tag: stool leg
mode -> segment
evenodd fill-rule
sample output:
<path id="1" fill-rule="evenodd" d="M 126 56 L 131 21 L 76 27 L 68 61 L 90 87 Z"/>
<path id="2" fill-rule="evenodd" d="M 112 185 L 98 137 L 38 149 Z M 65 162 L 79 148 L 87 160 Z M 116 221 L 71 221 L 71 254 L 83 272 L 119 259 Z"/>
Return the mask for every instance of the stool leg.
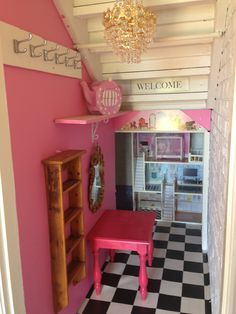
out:
<path id="1" fill-rule="evenodd" d="M 148 264 L 151 268 L 152 265 L 153 253 L 153 240 L 151 240 L 148 247 Z"/>
<path id="2" fill-rule="evenodd" d="M 96 294 L 99 295 L 101 291 L 101 272 L 99 262 L 99 250 L 96 250 L 92 253 L 94 253 L 94 283 Z"/>
<path id="3" fill-rule="evenodd" d="M 141 297 L 144 301 L 146 299 L 147 295 L 147 283 L 148 283 L 146 267 L 146 254 L 140 254 L 139 252 L 140 262 L 139 280 L 140 287 L 140 291 Z"/>

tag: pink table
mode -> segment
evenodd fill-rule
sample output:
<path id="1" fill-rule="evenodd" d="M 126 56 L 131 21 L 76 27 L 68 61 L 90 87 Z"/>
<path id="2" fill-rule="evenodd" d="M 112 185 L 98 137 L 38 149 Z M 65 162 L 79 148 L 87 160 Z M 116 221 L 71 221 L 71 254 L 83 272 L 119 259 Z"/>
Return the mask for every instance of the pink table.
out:
<path id="1" fill-rule="evenodd" d="M 156 215 L 154 213 L 113 210 L 106 210 L 89 233 L 87 238 L 90 242 L 94 257 L 94 282 L 96 293 L 100 295 L 101 289 L 101 272 L 99 262 L 99 249 L 110 249 L 111 261 L 114 261 L 114 249 L 125 250 L 132 250 L 138 252 L 140 259 L 139 281 L 140 287 L 140 293 L 143 300 L 145 300 L 147 295 L 147 285 L 148 281 L 146 267 L 146 258 L 150 267 L 152 263 L 153 249 L 152 231 Z"/>

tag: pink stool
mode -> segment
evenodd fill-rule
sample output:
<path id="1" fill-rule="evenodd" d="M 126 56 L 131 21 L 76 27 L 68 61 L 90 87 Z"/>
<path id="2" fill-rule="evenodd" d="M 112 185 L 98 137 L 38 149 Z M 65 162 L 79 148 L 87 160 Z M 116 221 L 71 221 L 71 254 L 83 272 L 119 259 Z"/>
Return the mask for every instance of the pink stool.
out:
<path id="1" fill-rule="evenodd" d="M 94 284 L 97 295 L 101 293 L 101 272 L 99 262 L 99 249 L 109 249 L 110 251 L 111 261 L 114 261 L 114 249 L 123 250 L 130 250 L 138 252 L 140 259 L 139 281 L 141 298 L 145 300 L 147 296 L 147 285 L 148 281 L 146 267 L 146 260 L 148 257 L 148 263 L 150 267 L 152 264 L 153 248 L 152 231 L 156 216 L 155 213 L 140 212 L 116 210 L 106 210 L 89 233 L 87 238 L 90 242 L 94 257 Z"/>

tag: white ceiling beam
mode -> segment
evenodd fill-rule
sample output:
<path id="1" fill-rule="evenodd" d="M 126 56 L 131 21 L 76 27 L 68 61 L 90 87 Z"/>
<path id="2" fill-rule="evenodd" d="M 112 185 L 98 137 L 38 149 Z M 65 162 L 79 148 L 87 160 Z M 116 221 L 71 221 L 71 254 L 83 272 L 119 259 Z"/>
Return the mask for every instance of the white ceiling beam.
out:
<path id="1" fill-rule="evenodd" d="M 151 45 L 148 49 L 148 51 L 153 51 L 153 53 L 156 49 L 155 48 L 175 47 L 186 46 L 193 45 L 197 45 L 212 44 L 213 40 L 213 38 L 208 38 L 204 39 L 200 39 L 202 40 L 196 39 L 187 40 L 179 41 L 161 42 L 157 42 Z M 88 48 L 92 53 L 100 53 L 98 54 L 107 53 L 111 53 L 112 51 L 112 47 L 99 44 L 96 47 Z"/>
<path id="2" fill-rule="evenodd" d="M 130 80 L 139 79 L 154 78 L 175 77 L 195 76 L 208 75 L 210 74 L 210 67 L 200 67 L 196 68 L 191 68 L 172 70 L 143 71 L 116 73 L 103 74 L 104 79 L 121 80 Z"/>
<path id="3" fill-rule="evenodd" d="M 195 100 L 207 100 L 208 96 L 208 92 L 198 92 L 196 93 L 177 93 L 169 94 L 171 93 L 165 94 L 145 95 L 135 95 L 123 96 L 122 98 L 122 102 L 141 102 L 143 101 L 148 102 L 167 101 L 176 100 L 174 101 L 183 100 L 190 100 L 188 99 Z"/>
<path id="4" fill-rule="evenodd" d="M 151 44 L 150 48 L 163 47 L 191 44 L 197 44 L 206 43 L 205 40 L 207 40 L 207 42 L 211 42 L 214 38 L 218 38 L 222 35 L 218 32 L 214 32 L 212 33 L 196 35 L 181 36 L 169 37 L 155 39 L 157 40 Z M 108 48 L 107 43 L 103 42 L 104 43 L 93 43 L 75 44 L 76 49 L 97 49 L 106 48 L 105 52 L 106 51 L 110 51 L 113 50 Z"/>
<path id="5" fill-rule="evenodd" d="M 110 7 L 110 8 L 114 5 L 115 1 L 109 1 L 99 0 L 99 4 L 97 0 L 84 1 L 82 0 L 75 0 L 74 3 L 73 14 L 77 17 L 87 18 L 93 15 L 101 14 L 105 11 Z M 173 8 L 181 6 L 189 6 L 199 4 L 205 4 L 215 2 L 215 0 L 144 0 L 143 2 L 144 6 L 155 9 L 159 10 L 173 7 Z"/>
<path id="6" fill-rule="evenodd" d="M 148 71 L 167 70 L 180 69 L 184 68 L 201 67 L 209 67 L 211 64 L 211 56 L 197 56 L 195 57 L 189 57 L 175 58 L 159 60 L 152 60 L 144 61 L 138 64 L 134 64 L 114 63 L 103 64 L 103 74 L 117 73 L 126 72 Z"/>
<path id="7" fill-rule="evenodd" d="M 199 56 L 211 55 L 212 49 L 212 45 L 210 44 L 195 44 L 197 45 L 178 46 L 174 49 L 171 47 L 160 47 L 157 49 L 148 49 L 143 55 L 142 53 L 141 61 L 160 59 L 176 58 L 180 57 Z M 111 53 L 105 53 L 101 54 L 100 59 L 101 63 L 106 63 L 119 62 L 120 58 L 116 55 L 114 53 L 110 52 Z"/>
<path id="8" fill-rule="evenodd" d="M 187 36 L 192 36 L 202 34 L 208 34 L 214 32 L 214 23 L 213 19 L 208 21 L 200 21 L 196 22 L 196 21 L 191 22 L 161 25 L 156 27 L 156 30 L 154 36 L 154 41 L 158 40 L 160 38 Z M 100 31 L 89 32 L 89 42 L 94 42 L 99 43 L 104 41 L 104 30 Z"/>
<path id="9" fill-rule="evenodd" d="M 165 25 L 182 23 L 193 22 L 202 22 L 214 20 L 215 9 L 213 4 L 205 4 L 203 5 L 196 5 L 189 7 L 183 7 L 172 9 L 166 10 L 162 10 L 157 13 L 157 30 L 160 25 Z M 99 31 L 103 31 L 104 27 L 102 23 L 102 16 L 98 15 L 88 19 L 88 32 Z"/>
<path id="10" fill-rule="evenodd" d="M 78 19 L 73 16 L 72 8 L 73 6 L 73 0 L 53 0 L 54 3 L 58 11 L 71 38 L 74 43 L 80 43 L 82 44 L 88 42 L 88 38 L 87 21 Z M 97 79 L 97 80 L 102 79 L 101 64 L 100 66 L 99 58 L 95 55 L 91 54 L 89 50 L 83 47 L 80 51 L 81 56 L 91 77 Z"/>
<path id="11" fill-rule="evenodd" d="M 195 100 L 191 99 L 191 95 L 188 100 L 177 100 L 175 99 L 164 101 L 157 100 L 153 102 L 149 102 L 141 101 L 143 102 L 123 103 L 120 110 L 125 111 L 132 110 L 137 111 L 148 110 L 152 110 L 163 109 L 161 110 L 169 109 L 173 109 L 177 110 L 178 109 L 182 110 L 193 109 L 207 109 L 206 100 L 202 99 L 203 100 Z"/>

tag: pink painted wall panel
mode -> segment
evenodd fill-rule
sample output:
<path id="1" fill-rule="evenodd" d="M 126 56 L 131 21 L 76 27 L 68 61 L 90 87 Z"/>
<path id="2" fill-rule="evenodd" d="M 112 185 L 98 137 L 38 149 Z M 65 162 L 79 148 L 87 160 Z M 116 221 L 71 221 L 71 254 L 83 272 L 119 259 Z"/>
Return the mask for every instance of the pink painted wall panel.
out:
<path id="1" fill-rule="evenodd" d="M 0 20 L 18 27 L 30 32 L 34 33 L 48 40 L 54 41 L 60 44 L 72 47 L 71 40 L 57 11 L 52 0 L 0 0 Z"/>
<path id="2" fill-rule="evenodd" d="M 59 117 L 88 113 L 78 80 L 70 78 L 12 67 L 5 66 L 6 85 L 14 170 L 17 208 L 24 289 L 27 314 L 53 314 L 51 278 L 50 267 L 49 239 L 46 194 L 43 168 L 41 160 L 54 154 L 56 150 L 77 149 L 84 149 L 88 151 L 83 158 L 83 174 L 85 229 L 87 233 L 106 208 L 115 208 L 114 137 L 112 123 L 105 124 L 101 122 L 98 129 L 99 140 L 105 159 L 105 197 L 102 209 L 94 215 L 88 208 L 87 196 L 89 157 L 92 150 L 91 135 L 91 126 L 67 125 L 54 125 L 53 120 Z M 48 0 L 35 1 L 23 0 L 16 1 L 10 0 L 0 0 L 0 20 L 4 21 L 30 31 L 50 40 L 69 46 L 72 44 L 64 27 L 53 5 L 52 1 Z M 92 267 L 93 263 L 90 251 L 87 246 L 87 278 L 78 285 L 70 288 L 70 304 L 61 314 L 74 314 L 80 305 L 92 283 Z M 83 70 L 83 78 L 89 80 L 86 70 Z"/>
<path id="3" fill-rule="evenodd" d="M 10 128 L 12 141 L 13 161 L 16 189 L 16 197 L 19 226 L 21 255 L 22 259 L 23 275 L 27 313 L 42 314 L 53 314 L 52 305 L 49 246 L 47 210 L 44 176 L 41 160 L 53 154 L 58 150 L 73 149 L 84 149 L 88 152 L 83 159 L 83 177 L 85 226 L 86 234 L 102 213 L 103 209 L 94 215 L 88 210 L 87 194 L 89 158 L 92 149 L 91 138 L 91 126 L 54 125 L 53 119 L 58 116 L 79 114 L 79 104 L 83 105 L 83 100 L 79 92 L 77 80 L 67 79 L 37 72 L 6 67 L 5 72 L 6 76 L 7 94 L 9 110 Z M 102 121 L 99 127 L 99 141 L 105 157 L 105 174 L 106 190 L 103 208 L 115 208 L 114 165 L 114 143 L 113 130 L 110 123 L 105 126 Z M 70 307 L 62 313 L 74 313 L 88 290 L 92 282 L 92 267 L 91 255 L 88 248 L 87 256 L 88 260 L 88 278 L 75 288 L 70 289 Z"/>
<path id="4" fill-rule="evenodd" d="M 211 110 L 205 109 L 207 110 L 181 110 L 190 117 L 191 117 L 193 121 L 195 121 L 201 125 L 203 127 L 209 131 L 211 130 Z"/>

